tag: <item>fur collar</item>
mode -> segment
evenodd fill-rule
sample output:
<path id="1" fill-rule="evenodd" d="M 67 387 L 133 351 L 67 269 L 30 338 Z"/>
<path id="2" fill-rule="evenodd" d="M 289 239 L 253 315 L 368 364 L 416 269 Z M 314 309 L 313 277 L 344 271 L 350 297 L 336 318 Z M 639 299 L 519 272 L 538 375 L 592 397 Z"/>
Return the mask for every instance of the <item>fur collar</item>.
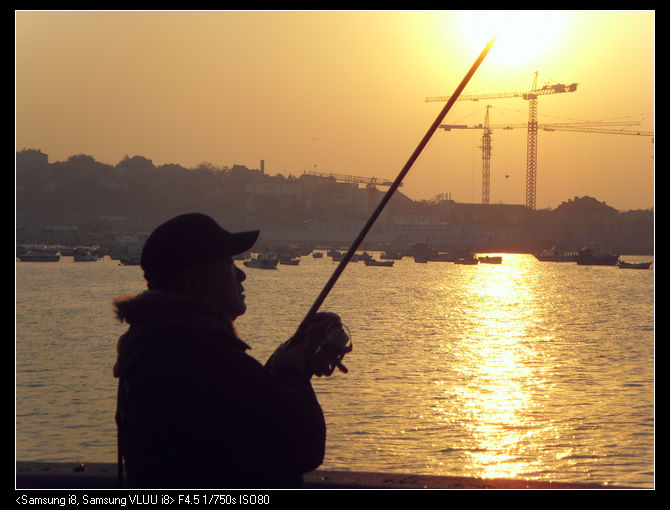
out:
<path id="1" fill-rule="evenodd" d="M 152 290 L 148 290 L 138 295 L 121 298 L 114 301 L 116 315 L 119 321 L 128 323 L 131 327 L 120 338 L 117 346 L 118 358 L 114 368 L 114 374 L 117 378 L 138 358 L 145 353 L 157 347 L 162 339 L 175 337 L 181 331 L 192 340 L 199 337 L 218 338 L 222 341 L 228 341 L 241 350 L 251 349 L 248 345 L 239 338 L 231 321 L 219 313 L 209 304 L 184 295 Z"/>

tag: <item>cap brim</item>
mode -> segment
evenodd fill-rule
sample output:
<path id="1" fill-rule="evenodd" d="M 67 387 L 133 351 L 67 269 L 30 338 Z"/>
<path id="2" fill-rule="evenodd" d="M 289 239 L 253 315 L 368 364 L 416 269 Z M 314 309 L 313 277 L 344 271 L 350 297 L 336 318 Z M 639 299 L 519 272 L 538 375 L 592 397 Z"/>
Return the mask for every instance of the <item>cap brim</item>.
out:
<path id="1" fill-rule="evenodd" d="M 232 233 L 230 235 L 229 245 L 231 250 L 230 255 L 237 255 L 245 252 L 251 249 L 259 237 L 260 231 L 256 230 L 257 231 L 251 231 Z"/>

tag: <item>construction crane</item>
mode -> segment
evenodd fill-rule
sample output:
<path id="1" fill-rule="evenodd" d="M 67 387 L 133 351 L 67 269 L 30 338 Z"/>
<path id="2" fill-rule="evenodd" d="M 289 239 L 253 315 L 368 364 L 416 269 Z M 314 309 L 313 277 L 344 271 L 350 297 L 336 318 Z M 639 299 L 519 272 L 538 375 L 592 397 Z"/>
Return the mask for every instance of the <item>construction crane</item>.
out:
<path id="1" fill-rule="evenodd" d="M 527 126 L 523 124 L 498 124 L 490 125 L 489 120 L 489 106 L 488 104 L 484 124 L 472 125 L 439 125 L 443 129 L 447 131 L 462 129 L 482 129 L 482 163 L 482 203 L 486 204 L 490 203 L 490 161 L 492 149 L 491 140 L 492 130 L 497 129 L 509 130 Z M 635 125 L 640 123 L 636 121 L 595 121 L 591 122 L 583 121 L 571 123 L 538 123 L 537 128 L 546 131 L 567 131 L 636 136 L 654 136 L 653 131 L 637 130 L 638 129 L 605 128 L 603 126 Z"/>
<path id="2" fill-rule="evenodd" d="M 537 80 L 538 72 L 536 70 L 530 91 L 497 93 L 478 95 L 461 95 L 458 100 L 468 100 L 473 101 L 508 98 L 521 98 L 529 101 L 529 118 L 527 126 L 528 130 L 526 184 L 526 206 L 535 211 L 536 199 L 537 155 L 537 131 L 538 127 L 537 116 L 537 98 L 541 96 L 561 93 L 574 92 L 577 88 L 577 83 L 546 85 L 540 88 L 537 87 Z M 443 102 L 448 101 L 449 97 L 441 96 L 426 97 L 425 102 Z"/>
<path id="3" fill-rule="evenodd" d="M 380 179 L 375 177 L 369 177 L 359 176 L 337 173 L 328 173 L 305 170 L 303 175 L 308 175 L 326 178 L 334 179 L 341 182 L 356 183 L 364 184 L 369 188 L 373 188 L 376 186 L 390 186 L 394 183 L 389 180 Z M 400 186 L 402 186 L 401 182 Z"/>
<path id="4" fill-rule="evenodd" d="M 443 124 L 439 126 L 446 131 L 461 129 L 483 129 L 481 147 L 482 151 L 482 203 L 486 204 L 490 203 L 490 162 L 492 150 L 491 138 L 492 130 L 497 129 L 509 130 L 521 127 L 526 127 L 528 124 L 497 124 L 491 125 L 489 122 L 489 110 L 492 106 L 487 104 L 484 123 L 472 126 Z M 639 121 L 578 121 L 580 122 L 544 123 L 538 123 L 536 128 L 548 131 L 558 130 L 567 131 L 579 131 L 598 132 L 612 134 L 636 134 L 648 135 L 649 132 L 634 131 L 630 131 L 619 129 L 614 129 L 602 130 L 602 126 L 638 125 Z"/>

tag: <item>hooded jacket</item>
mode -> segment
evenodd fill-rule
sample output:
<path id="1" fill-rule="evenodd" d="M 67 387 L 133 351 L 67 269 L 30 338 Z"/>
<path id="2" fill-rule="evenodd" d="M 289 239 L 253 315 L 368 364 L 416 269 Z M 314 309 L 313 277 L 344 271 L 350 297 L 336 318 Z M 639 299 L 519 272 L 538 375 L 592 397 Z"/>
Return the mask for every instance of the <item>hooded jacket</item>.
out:
<path id="1" fill-rule="evenodd" d="M 120 379 L 117 409 L 120 451 L 124 458 L 129 486 L 145 488 L 277 488 L 300 487 L 303 474 L 318 467 L 323 460 L 325 449 L 325 421 L 308 375 L 288 369 L 286 363 L 270 370 L 246 353 L 249 346 L 239 339 L 231 324 L 206 305 L 189 297 L 152 290 L 116 303 L 117 317 L 130 325 L 128 331 L 119 338 L 114 375 Z"/>

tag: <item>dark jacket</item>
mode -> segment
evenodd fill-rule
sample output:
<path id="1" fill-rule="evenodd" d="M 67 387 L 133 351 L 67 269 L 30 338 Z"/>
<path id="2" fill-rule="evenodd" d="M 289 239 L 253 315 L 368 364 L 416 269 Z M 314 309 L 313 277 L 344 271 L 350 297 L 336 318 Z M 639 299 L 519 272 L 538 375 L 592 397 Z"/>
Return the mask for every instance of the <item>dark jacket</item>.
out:
<path id="1" fill-rule="evenodd" d="M 129 486 L 148 488 L 267 488 L 300 487 L 303 474 L 320 466 L 325 450 L 325 424 L 323 414 L 307 375 L 282 368 L 283 373 L 269 370 L 245 352 L 250 347 L 237 337 L 232 325 L 220 319 L 212 309 L 188 297 L 148 290 L 136 297 L 116 303 L 118 317 L 130 324 L 129 330 L 120 338 L 114 375 L 119 378 L 117 420 Z"/>

